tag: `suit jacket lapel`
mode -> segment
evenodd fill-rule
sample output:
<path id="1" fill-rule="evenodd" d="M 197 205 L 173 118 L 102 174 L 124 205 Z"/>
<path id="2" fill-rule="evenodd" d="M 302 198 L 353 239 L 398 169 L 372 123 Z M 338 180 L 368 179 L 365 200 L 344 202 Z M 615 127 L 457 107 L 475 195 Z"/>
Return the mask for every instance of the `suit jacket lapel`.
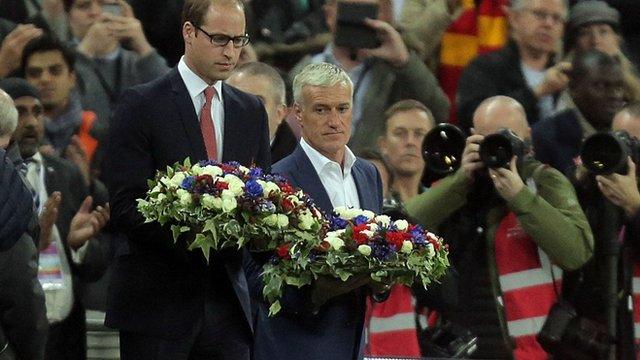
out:
<path id="1" fill-rule="evenodd" d="M 244 145 L 242 139 L 243 127 L 246 123 L 243 118 L 238 117 L 238 109 L 242 108 L 243 106 L 240 100 L 235 93 L 230 87 L 223 83 L 222 85 L 222 89 L 224 100 L 224 137 L 222 160 L 225 162 L 233 160 L 239 160 L 235 154 L 241 154 Z"/>
<path id="2" fill-rule="evenodd" d="M 360 161 L 357 159 L 354 165 L 351 170 L 356 186 L 361 209 L 365 209 L 373 211 L 377 211 L 377 207 L 373 201 L 374 196 L 368 192 L 373 190 L 369 185 L 365 174 L 363 170 L 360 166 Z"/>
<path id="3" fill-rule="evenodd" d="M 191 158 L 192 162 L 201 160 L 207 158 L 206 150 L 200 127 L 199 120 L 196 115 L 194 108 L 193 102 L 190 97 L 189 93 L 176 67 L 172 71 L 171 82 L 172 90 L 174 94 L 173 99 L 180 113 L 180 117 L 188 137 L 191 148 Z"/>
<path id="4" fill-rule="evenodd" d="M 319 177 L 309 159 L 304 152 L 304 151 L 299 144 L 293 154 L 296 162 L 297 171 L 291 173 L 290 175 L 295 185 L 301 188 L 314 199 L 316 205 L 327 214 L 331 213 L 333 209 L 330 199 Z"/>

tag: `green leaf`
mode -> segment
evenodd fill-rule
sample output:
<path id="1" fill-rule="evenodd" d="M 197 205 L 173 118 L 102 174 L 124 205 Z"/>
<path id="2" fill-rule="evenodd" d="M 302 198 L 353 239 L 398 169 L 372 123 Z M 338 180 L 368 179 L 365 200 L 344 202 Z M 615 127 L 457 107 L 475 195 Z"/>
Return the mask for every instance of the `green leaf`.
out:
<path id="1" fill-rule="evenodd" d="M 186 226 L 175 225 L 171 225 L 171 229 L 173 236 L 174 244 L 178 239 L 179 237 L 182 233 L 190 231 L 190 227 Z"/>
<path id="2" fill-rule="evenodd" d="M 213 248 L 213 247 L 210 241 L 207 241 L 207 237 L 205 235 L 201 234 L 197 234 L 194 241 L 193 241 L 189 247 L 189 250 L 193 250 L 197 248 L 201 249 L 206 260 L 209 264 L 210 249 Z"/>
<path id="3" fill-rule="evenodd" d="M 281 310 L 281 306 L 279 301 L 276 301 L 270 306 L 269 311 L 269 315 L 270 317 L 275 315 Z"/>

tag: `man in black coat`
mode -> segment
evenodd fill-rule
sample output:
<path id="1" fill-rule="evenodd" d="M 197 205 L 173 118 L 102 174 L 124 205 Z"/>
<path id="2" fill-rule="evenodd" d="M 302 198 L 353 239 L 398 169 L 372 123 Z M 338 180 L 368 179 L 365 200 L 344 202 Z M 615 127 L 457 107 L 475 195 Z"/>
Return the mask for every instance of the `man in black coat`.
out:
<path id="1" fill-rule="evenodd" d="M 475 110 L 482 101 L 492 96 L 503 95 L 513 98 L 524 106 L 530 126 L 553 112 L 555 96 L 566 87 L 568 79 L 565 73 L 570 67 L 566 62 L 553 65 L 555 53 L 559 47 L 567 14 L 567 8 L 564 0 L 517 0 L 511 2 L 507 15 L 511 31 L 511 40 L 503 49 L 477 58 L 468 65 L 459 80 L 457 99 L 457 115 L 459 123 L 463 129 L 468 130 L 472 125 L 472 116 Z"/>
<path id="2" fill-rule="evenodd" d="M 126 234 L 131 254 L 119 257 L 115 265 L 105 325 L 120 329 L 121 359 L 248 359 L 252 340 L 250 300 L 245 276 L 242 270 L 242 252 L 235 251 L 213 254 L 207 264 L 202 254 L 188 251 L 183 240 L 174 243 L 171 232 L 155 223 L 146 223 L 136 207 L 136 200 L 144 197 L 148 189 L 147 182 L 159 170 L 190 157 L 192 163 L 208 159 L 225 162 L 236 161 L 246 166 L 254 163 L 268 172 L 270 163 L 267 117 L 263 106 L 257 98 L 223 83 L 236 65 L 242 47 L 248 43 L 245 33 L 245 19 L 242 1 L 187 0 L 184 7 L 182 33 L 185 44 L 185 53 L 177 67 L 159 79 L 124 91 L 111 126 L 107 156 L 106 177 L 112 204 L 114 225 Z"/>

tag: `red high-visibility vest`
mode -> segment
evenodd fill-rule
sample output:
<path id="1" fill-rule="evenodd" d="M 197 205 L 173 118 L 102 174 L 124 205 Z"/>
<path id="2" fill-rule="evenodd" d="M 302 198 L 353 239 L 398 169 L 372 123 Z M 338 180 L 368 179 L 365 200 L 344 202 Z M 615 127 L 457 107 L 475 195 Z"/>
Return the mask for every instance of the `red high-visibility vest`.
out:
<path id="1" fill-rule="evenodd" d="M 531 360 L 548 359 L 547 354 L 536 340 L 537 333 L 541 330 L 551 306 L 555 303 L 561 280 L 561 270 L 551 264 L 547 256 L 525 232 L 520 225 L 514 213 L 510 212 L 501 222 L 495 236 L 495 256 L 500 288 L 502 296 L 499 300 L 504 306 L 504 316 L 509 334 L 514 339 L 515 345 L 513 355 L 516 360 Z"/>

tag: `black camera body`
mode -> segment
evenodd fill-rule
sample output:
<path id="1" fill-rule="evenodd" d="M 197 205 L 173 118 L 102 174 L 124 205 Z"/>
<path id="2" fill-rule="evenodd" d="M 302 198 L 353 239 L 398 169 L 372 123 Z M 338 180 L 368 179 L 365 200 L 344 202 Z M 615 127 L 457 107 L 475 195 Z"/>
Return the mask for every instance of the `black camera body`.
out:
<path id="1" fill-rule="evenodd" d="M 439 175 L 446 175 L 454 172 L 460 167 L 462 156 L 466 142 L 466 138 L 463 132 L 457 126 L 442 123 L 437 125 L 427 133 L 422 144 L 422 152 L 427 168 Z"/>
<path id="2" fill-rule="evenodd" d="M 373 19 L 377 19 L 378 13 L 378 4 L 374 3 L 366 3 L 338 2 L 336 30 L 334 39 L 334 43 L 338 46 L 355 49 L 368 48 L 377 48 L 381 44 L 378 38 L 376 30 L 368 26 L 364 23 L 364 19 L 368 18 Z"/>
<path id="3" fill-rule="evenodd" d="M 459 326 L 451 322 L 446 322 L 431 329 L 427 329 L 428 335 L 425 343 L 421 345 L 424 355 L 430 358 L 468 358 L 477 350 L 478 344 L 478 337 L 474 335 L 468 330 Z"/>
<path id="4" fill-rule="evenodd" d="M 513 156 L 517 156 L 519 166 L 521 164 L 525 150 L 525 143 L 517 135 L 510 130 L 505 128 L 502 128 L 496 133 L 486 136 L 480 145 L 479 154 L 482 162 L 489 168 L 509 168 L 509 164 Z"/>
<path id="5" fill-rule="evenodd" d="M 627 164 L 627 158 L 630 157 L 635 163 L 640 157 L 640 142 L 625 131 L 612 131 L 608 132 L 597 133 L 589 137 L 583 142 L 580 153 L 583 165 L 592 173 L 598 175 L 607 175 L 615 173 L 624 174 L 628 171 Z"/>
<path id="6" fill-rule="evenodd" d="M 585 360 L 592 360 L 607 359 L 610 348 L 614 343 L 609 334 L 605 325 L 583 316 L 579 316 L 573 306 L 569 303 L 565 301 L 560 301 L 553 305 L 541 330 L 537 336 L 538 341 L 544 349 L 556 358 L 562 359 Z"/>

